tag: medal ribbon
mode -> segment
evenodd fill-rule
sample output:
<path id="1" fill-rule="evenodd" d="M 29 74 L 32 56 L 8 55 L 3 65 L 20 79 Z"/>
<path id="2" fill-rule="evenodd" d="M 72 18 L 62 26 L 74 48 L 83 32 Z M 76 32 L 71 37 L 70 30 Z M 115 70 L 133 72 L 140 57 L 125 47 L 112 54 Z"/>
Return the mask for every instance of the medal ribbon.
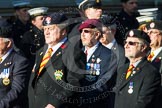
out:
<path id="1" fill-rule="evenodd" d="M 134 66 L 132 65 L 130 65 L 127 71 L 126 75 L 126 79 L 128 79 L 128 78 L 131 74 L 133 70 Z"/>

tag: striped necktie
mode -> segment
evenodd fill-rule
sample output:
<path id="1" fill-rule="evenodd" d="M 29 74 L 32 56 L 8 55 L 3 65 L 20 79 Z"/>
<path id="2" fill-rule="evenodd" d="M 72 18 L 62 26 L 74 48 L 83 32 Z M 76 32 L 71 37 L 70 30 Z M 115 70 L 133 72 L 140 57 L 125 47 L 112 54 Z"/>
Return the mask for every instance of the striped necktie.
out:
<path id="1" fill-rule="evenodd" d="M 46 54 L 44 55 L 42 60 L 40 66 L 39 70 L 38 75 L 39 76 L 42 70 L 47 63 L 48 61 L 51 57 L 52 52 L 53 52 L 52 48 L 49 48 Z"/>
<path id="2" fill-rule="evenodd" d="M 2 61 L 2 57 L 0 57 L 0 64 Z"/>
<path id="3" fill-rule="evenodd" d="M 131 74 L 133 70 L 134 66 L 132 65 L 130 65 L 127 71 L 126 75 L 126 79 L 128 79 L 128 78 Z"/>
<path id="4" fill-rule="evenodd" d="M 154 53 L 152 52 L 148 55 L 147 60 L 151 62 L 153 57 L 154 57 Z"/>

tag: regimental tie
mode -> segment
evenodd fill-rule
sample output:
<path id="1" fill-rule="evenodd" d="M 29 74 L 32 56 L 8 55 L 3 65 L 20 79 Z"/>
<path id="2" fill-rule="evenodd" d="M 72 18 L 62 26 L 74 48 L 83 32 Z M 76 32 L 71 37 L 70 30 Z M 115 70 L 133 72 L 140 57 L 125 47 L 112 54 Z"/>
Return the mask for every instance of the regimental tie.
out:
<path id="1" fill-rule="evenodd" d="M 0 64 L 2 60 L 2 57 L 0 57 Z"/>
<path id="2" fill-rule="evenodd" d="M 154 57 L 154 53 L 152 52 L 148 55 L 147 60 L 151 62 L 153 57 Z"/>
<path id="3" fill-rule="evenodd" d="M 40 66 L 39 70 L 38 75 L 39 76 L 42 70 L 47 63 L 50 58 L 51 58 L 51 55 L 53 51 L 52 47 L 51 49 L 50 47 L 45 55 L 44 55 L 42 60 Z"/>
<path id="4" fill-rule="evenodd" d="M 126 79 L 128 79 L 132 72 L 134 67 L 133 65 L 130 65 L 127 71 L 126 75 Z"/>

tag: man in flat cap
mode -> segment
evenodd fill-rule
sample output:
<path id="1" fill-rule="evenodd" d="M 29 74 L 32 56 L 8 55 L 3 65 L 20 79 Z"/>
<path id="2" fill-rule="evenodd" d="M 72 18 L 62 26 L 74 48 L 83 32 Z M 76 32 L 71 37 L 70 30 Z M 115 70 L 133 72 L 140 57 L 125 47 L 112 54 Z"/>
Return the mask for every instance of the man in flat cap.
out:
<path id="1" fill-rule="evenodd" d="M 20 55 L 14 50 L 13 45 L 13 41 L 11 37 L 11 25 L 8 25 L 6 21 L 1 19 L 0 22 L 0 108 L 28 108 L 27 88 L 28 86 L 29 77 L 29 73 L 28 69 L 29 67 L 29 63 L 27 60 L 27 59 Z M 2 22 L 4 23 L 1 23 Z"/>
<path id="2" fill-rule="evenodd" d="M 96 19 L 87 19 L 79 26 L 79 30 L 81 34 L 81 38 L 83 46 L 83 49 L 87 57 L 86 72 L 82 81 L 82 86 L 88 86 L 93 88 L 92 90 L 88 91 L 85 90 L 83 93 L 83 99 L 87 100 L 89 101 L 84 102 L 83 100 L 82 106 L 81 108 L 100 108 L 98 107 L 107 108 L 113 108 L 113 104 L 114 100 L 113 95 L 110 91 L 115 81 L 113 79 L 112 81 L 114 74 L 115 76 L 116 67 L 117 61 L 116 63 L 116 58 L 113 52 L 109 49 L 102 45 L 99 41 L 102 35 L 102 25 L 100 21 Z M 99 96 L 105 94 L 103 93 L 108 94 L 108 96 L 96 99 L 95 98 Z M 103 82 L 103 84 L 98 87 L 94 87 L 93 85 Z M 88 100 L 90 99 L 92 99 L 92 100 Z"/>
<path id="3" fill-rule="evenodd" d="M 60 13 L 53 13 L 45 17 L 43 22 L 45 39 L 45 43 L 44 47 L 39 50 L 36 55 L 36 60 L 32 75 L 31 76 L 31 81 L 30 88 L 34 91 L 33 95 L 29 96 L 33 101 L 30 106 L 32 108 L 52 108 L 50 107 L 55 108 L 53 107 L 60 108 L 78 108 L 74 105 L 77 104 L 75 100 L 72 103 L 70 98 L 74 96 L 73 92 L 74 92 L 71 87 L 76 86 L 80 86 L 79 81 L 82 74 L 80 71 L 85 69 L 85 64 L 86 60 L 84 52 L 76 48 L 69 41 L 68 43 L 67 34 L 67 18 L 64 14 Z"/>
<path id="4" fill-rule="evenodd" d="M 145 32 L 135 29 L 131 30 L 126 34 L 125 46 L 124 44 L 125 52 L 125 56 L 129 59 L 129 63 L 125 64 L 117 73 L 117 81 L 115 89 L 116 91 L 115 104 L 115 108 L 153 108 L 153 101 L 158 93 L 160 89 L 160 85 L 161 81 L 160 74 L 156 68 L 148 61 L 147 60 L 146 56 L 150 48 L 149 47 L 150 41 L 149 37 Z"/>
<path id="5" fill-rule="evenodd" d="M 31 67 L 33 67 L 35 60 L 35 55 L 36 51 L 38 51 L 42 46 L 43 48 L 43 46 L 45 42 L 43 30 L 43 22 L 44 18 L 47 13 L 48 8 L 46 7 L 36 7 L 38 8 L 34 8 L 27 11 L 29 12 L 32 25 L 29 31 L 26 32 L 23 36 L 22 41 L 21 39 L 21 44 L 20 48 L 23 52 L 25 56 L 29 59 Z"/>
<path id="6" fill-rule="evenodd" d="M 138 0 L 121 0 L 122 6 L 122 10 L 118 13 L 117 18 L 117 31 L 115 37 L 118 43 L 122 45 L 124 45 L 124 41 L 126 32 L 132 29 L 137 29 L 139 26 L 139 24 L 136 18 L 138 15 L 139 17 L 138 11 L 137 13 L 138 4 Z"/>
<path id="7" fill-rule="evenodd" d="M 13 4 L 15 11 L 15 20 L 12 25 L 12 32 L 13 30 L 12 34 L 13 40 L 15 44 L 15 46 L 19 49 L 21 46 L 21 40 L 23 37 L 24 33 L 28 31 L 29 30 L 30 30 L 31 23 L 29 22 L 30 16 L 28 12 L 28 10 L 29 10 L 31 6 L 30 7 L 30 3 L 29 1 L 19 0 L 18 1 L 14 1 Z"/>
<path id="8" fill-rule="evenodd" d="M 124 65 L 127 60 L 125 57 L 124 50 L 123 46 L 122 46 L 119 44 L 117 42 L 115 38 L 116 28 L 118 26 L 116 26 L 114 18 L 107 15 L 103 15 L 100 19 L 103 25 L 102 30 L 103 33 L 101 39 L 100 37 L 100 41 L 102 44 L 103 45 L 108 48 L 110 49 L 116 54 L 118 66 L 118 70 L 122 65 Z"/>

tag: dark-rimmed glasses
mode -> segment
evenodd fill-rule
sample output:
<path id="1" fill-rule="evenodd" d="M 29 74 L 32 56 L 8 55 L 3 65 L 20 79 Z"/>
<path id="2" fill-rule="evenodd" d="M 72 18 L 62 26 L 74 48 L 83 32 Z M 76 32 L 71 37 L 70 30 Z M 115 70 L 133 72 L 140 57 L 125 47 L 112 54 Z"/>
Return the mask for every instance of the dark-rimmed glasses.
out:
<path id="1" fill-rule="evenodd" d="M 79 31 L 82 33 L 82 32 L 87 33 L 91 33 L 93 31 L 91 30 L 85 30 L 87 29 Z"/>
<path id="2" fill-rule="evenodd" d="M 124 45 L 127 44 L 133 46 L 135 46 L 137 44 L 142 44 L 144 43 L 136 42 L 128 41 L 124 41 Z"/>

